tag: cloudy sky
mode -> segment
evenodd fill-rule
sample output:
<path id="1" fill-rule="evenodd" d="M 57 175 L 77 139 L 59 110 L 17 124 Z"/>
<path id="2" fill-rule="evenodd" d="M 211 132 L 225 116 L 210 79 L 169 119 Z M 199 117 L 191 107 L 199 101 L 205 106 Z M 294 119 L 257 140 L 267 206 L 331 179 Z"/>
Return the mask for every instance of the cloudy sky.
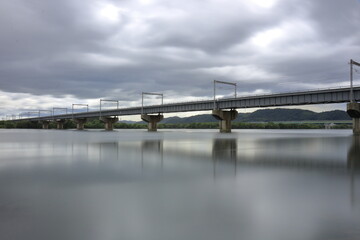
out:
<path id="1" fill-rule="evenodd" d="M 141 91 L 162 92 L 165 96 L 164 102 L 182 101 L 211 98 L 213 93 L 212 79 L 236 82 L 238 86 L 238 95 L 247 95 L 345 86 L 349 85 L 349 59 L 360 60 L 360 0 L 170 0 L 66 0 L 58 1 L 36 0 L 2 0 L 0 6 L 0 115 L 12 114 L 33 109 L 51 109 L 55 107 L 71 107 L 71 103 L 87 103 L 94 109 L 98 107 L 100 99 L 119 99 L 122 107 L 140 105 Z M 218 89 L 221 95 L 231 94 L 231 89 Z M 155 103 L 160 99 L 147 99 L 148 103 Z M 355 74 L 355 78 L 360 80 L 360 74 Z"/>

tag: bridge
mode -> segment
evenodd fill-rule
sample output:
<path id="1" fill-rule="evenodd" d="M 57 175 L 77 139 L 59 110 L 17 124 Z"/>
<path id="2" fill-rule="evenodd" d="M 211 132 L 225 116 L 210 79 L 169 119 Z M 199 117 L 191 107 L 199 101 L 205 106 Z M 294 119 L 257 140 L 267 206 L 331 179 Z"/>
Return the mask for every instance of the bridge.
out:
<path id="1" fill-rule="evenodd" d="M 164 113 L 186 112 L 195 111 L 212 111 L 212 115 L 221 122 L 219 123 L 220 132 L 231 132 L 231 121 L 235 119 L 238 113 L 236 109 L 286 106 L 305 105 L 343 103 L 347 103 L 347 112 L 353 119 L 353 130 L 354 134 L 360 134 L 360 104 L 357 102 L 360 101 L 360 87 L 352 87 L 348 88 L 340 88 L 295 92 L 276 94 L 270 94 L 251 96 L 220 99 L 215 99 L 215 92 L 213 100 L 183 102 L 145 106 L 121 108 L 101 110 L 101 104 L 99 111 L 75 112 L 44 116 L 32 117 L 10 120 L 13 121 L 41 121 L 44 129 L 48 128 L 50 121 L 56 121 L 58 129 L 62 129 L 63 125 L 66 120 L 72 120 L 76 122 L 78 131 L 84 129 L 84 125 L 88 119 L 99 119 L 105 123 L 105 130 L 113 130 L 113 124 L 117 122 L 119 116 L 140 115 L 143 120 L 148 123 L 148 131 L 157 131 L 157 123 L 161 121 Z"/>

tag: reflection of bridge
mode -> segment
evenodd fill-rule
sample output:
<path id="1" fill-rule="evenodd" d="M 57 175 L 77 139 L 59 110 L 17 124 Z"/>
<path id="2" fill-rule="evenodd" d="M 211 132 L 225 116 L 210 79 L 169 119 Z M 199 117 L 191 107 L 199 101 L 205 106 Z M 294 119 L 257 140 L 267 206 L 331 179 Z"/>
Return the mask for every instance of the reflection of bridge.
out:
<path id="1" fill-rule="evenodd" d="M 277 139 L 271 138 L 271 140 L 263 139 L 255 140 L 250 144 L 243 148 L 236 138 L 216 138 L 201 145 L 191 148 L 183 144 L 177 144 L 177 142 L 158 140 L 143 140 L 140 145 L 132 144 L 119 145 L 115 144 L 116 148 L 120 148 L 114 152 L 128 151 L 141 153 L 141 157 L 142 161 L 150 158 L 164 161 L 164 155 L 185 160 L 188 159 L 199 161 L 207 161 L 211 159 L 215 162 L 234 165 L 239 164 L 250 166 L 272 166 L 305 169 L 317 169 L 321 170 L 340 169 L 360 169 L 360 137 L 354 136 L 352 140 L 351 145 L 347 152 L 346 161 L 340 161 L 339 156 L 328 156 L 324 155 L 321 149 L 318 153 L 314 152 L 300 155 L 295 151 L 280 152 L 280 149 L 287 146 L 288 139 Z M 300 145 L 300 149 L 310 147 L 315 145 L 320 142 L 318 138 L 311 139 L 307 138 L 296 138 L 297 145 Z M 339 139 L 334 138 L 334 141 L 345 141 L 343 138 Z M 267 149 L 275 149 L 275 152 L 267 151 Z M 115 155 L 112 157 L 117 159 L 119 154 Z M 335 146 L 336 142 L 331 143 Z"/>
<path id="2" fill-rule="evenodd" d="M 105 123 L 105 127 L 108 131 L 113 129 L 113 123 L 118 122 L 118 116 L 133 115 L 141 115 L 143 120 L 149 123 L 148 131 L 156 131 L 157 127 L 157 123 L 163 119 L 162 113 L 186 112 L 193 111 L 204 111 L 211 110 L 214 117 L 220 120 L 220 132 L 231 132 L 231 121 L 235 119 L 237 115 L 236 109 L 243 108 L 255 108 L 281 106 L 303 105 L 316 104 L 342 103 L 349 102 L 352 97 L 354 101 L 348 104 L 348 113 L 354 120 L 354 133 L 360 133 L 360 104 L 356 103 L 360 100 L 360 87 L 355 87 L 351 92 L 349 88 L 343 88 L 320 90 L 301 92 L 295 92 L 279 94 L 273 94 L 256 96 L 240 97 L 216 100 L 197 101 L 180 103 L 175 103 L 158 105 L 139 107 L 135 107 L 76 113 L 45 116 L 12 120 L 13 121 L 22 121 L 26 120 L 33 121 L 41 121 L 43 124 L 43 128 L 47 128 L 49 121 L 57 121 L 59 129 L 63 127 L 64 120 L 73 120 L 77 122 L 77 128 L 82 130 L 87 119 L 95 118 L 99 118 Z"/>
<path id="3" fill-rule="evenodd" d="M 182 167 L 185 167 L 187 172 L 190 165 L 192 169 L 206 169 L 211 170 L 207 167 L 212 166 L 215 175 L 221 175 L 220 169 L 227 169 L 227 173 L 235 172 L 245 167 L 282 168 L 297 169 L 301 170 L 306 169 L 311 169 L 319 171 L 327 171 L 342 170 L 354 172 L 360 171 L 360 137 L 355 136 L 351 139 L 347 138 L 335 138 L 330 145 L 332 146 L 336 145 L 336 141 L 349 141 L 350 146 L 347 150 L 342 148 L 343 156 L 341 153 L 337 156 L 328 156 L 323 152 L 322 145 L 312 149 L 317 149 L 301 155 L 297 152 L 292 150 L 282 152 L 277 150 L 288 146 L 283 144 L 289 139 L 261 139 L 255 140 L 246 146 L 236 138 L 216 138 L 202 143 L 201 148 L 199 146 L 192 148 L 185 144 L 180 144 L 176 141 L 157 139 L 159 140 L 146 140 L 138 142 L 118 142 L 92 143 L 84 145 L 81 143 L 72 143 L 70 152 L 68 146 L 56 145 L 60 150 L 59 151 L 69 153 L 75 159 L 80 159 L 84 158 L 91 162 L 115 161 L 124 164 L 132 164 L 132 167 L 139 168 L 154 169 L 166 171 L 171 170 L 181 171 Z M 296 142 L 299 146 L 299 149 L 303 149 L 321 142 L 319 138 L 296 138 Z M 138 162 L 130 159 L 138 159 Z M 163 169 L 163 165 L 168 166 Z"/>
<path id="4" fill-rule="evenodd" d="M 309 170 L 319 172 L 333 172 L 349 176 L 352 199 L 355 199 L 355 178 L 360 170 L 360 137 L 351 137 L 332 138 L 330 146 L 336 146 L 337 141 L 341 142 L 348 141 L 338 156 L 327 156 L 321 147 L 315 144 L 321 142 L 321 138 L 297 138 L 296 144 L 300 145 L 299 149 L 303 149 L 309 146 L 317 146 L 309 149 L 317 149 L 301 155 L 292 150 L 281 152 L 278 148 L 288 148 L 284 144 L 288 139 L 277 138 L 253 140 L 250 145 L 244 146 L 242 142 L 235 138 L 216 138 L 198 142 L 202 147 L 188 147 L 191 145 L 180 144 L 176 141 L 159 139 L 129 142 L 119 142 L 91 143 L 91 148 L 74 141 L 71 151 L 58 145 L 60 151 L 69 154 L 74 155 L 73 159 L 81 159 L 81 153 L 86 161 L 94 161 L 97 168 L 106 168 L 106 178 L 119 178 L 119 169 L 112 164 L 108 164 L 109 161 L 123 166 L 127 165 L 133 171 L 149 174 L 166 175 L 187 174 L 191 171 L 198 175 L 197 171 L 217 179 L 223 176 L 230 176 L 241 175 L 244 169 L 248 170 L 252 168 L 270 169 Z M 88 179 L 93 179 L 89 175 Z"/>
<path id="5" fill-rule="evenodd" d="M 221 170 L 225 170 L 227 176 L 231 172 L 237 175 L 238 170 L 245 166 L 250 167 L 279 168 L 286 168 L 303 170 L 304 169 L 310 169 L 318 171 L 332 171 L 340 169 L 345 169 L 350 176 L 350 198 L 353 206 L 356 202 L 355 172 L 360 171 L 360 136 L 352 136 L 351 145 L 347 152 L 346 162 L 339 161 L 336 157 L 330 159 L 322 154 L 317 157 L 303 155 L 299 155 L 295 152 L 291 151 L 291 156 L 284 154 L 280 151 L 276 151 L 276 154 L 268 153 L 265 149 L 272 149 L 277 146 L 265 147 L 269 144 L 274 144 L 284 148 L 284 141 L 288 141 L 288 139 L 272 139 L 269 141 L 263 139 L 256 143 L 257 147 L 265 150 L 262 154 L 247 156 L 242 152 L 247 152 L 239 149 L 237 139 L 229 138 L 218 138 L 213 140 L 212 149 L 211 153 L 207 152 L 197 151 L 189 153 L 180 147 L 169 151 L 164 146 L 163 140 L 156 140 L 144 141 L 141 146 L 142 158 L 142 165 L 143 167 L 144 155 L 149 154 L 158 154 L 157 158 L 161 158 L 161 169 L 163 171 L 164 151 L 168 157 L 170 152 L 172 157 L 179 156 L 183 159 L 205 160 L 202 162 L 208 162 L 210 157 L 213 161 L 213 175 L 214 179 L 221 175 Z M 318 139 L 299 138 L 299 144 L 305 144 L 310 146 L 316 144 Z M 333 141 L 343 141 L 343 139 L 336 139 Z M 262 148 L 261 145 L 265 146 Z"/>

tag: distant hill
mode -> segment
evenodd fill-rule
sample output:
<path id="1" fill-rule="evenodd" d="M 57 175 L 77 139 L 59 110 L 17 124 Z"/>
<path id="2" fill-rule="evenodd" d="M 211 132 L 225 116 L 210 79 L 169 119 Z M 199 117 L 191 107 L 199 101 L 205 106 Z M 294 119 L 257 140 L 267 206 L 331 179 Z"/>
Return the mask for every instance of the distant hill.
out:
<path id="1" fill-rule="evenodd" d="M 299 109 L 262 109 L 251 113 L 240 113 L 235 121 L 238 122 L 266 122 L 289 121 L 311 121 L 318 120 L 316 121 L 329 120 L 352 120 L 345 111 L 337 110 L 318 113 L 312 111 Z M 217 120 L 209 114 L 202 114 L 189 117 L 179 118 L 181 117 L 172 117 L 166 118 L 160 123 L 198 123 L 213 122 L 217 122 Z"/>
<path id="2" fill-rule="evenodd" d="M 160 122 L 162 123 L 198 123 L 213 122 L 217 122 L 217 121 L 212 115 L 208 114 L 200 114 L 202 115 L 198 115 L 187 117 L 182 118 L 178 117 L 174 117 L 164 118 L 165 119 Z"/>
<path id="3" fill-rule="evenodd" d="M 120 122 L 128 124 L 131 124 L 138 123 L 138 121 L 122 120 L 120 120 Z"/>

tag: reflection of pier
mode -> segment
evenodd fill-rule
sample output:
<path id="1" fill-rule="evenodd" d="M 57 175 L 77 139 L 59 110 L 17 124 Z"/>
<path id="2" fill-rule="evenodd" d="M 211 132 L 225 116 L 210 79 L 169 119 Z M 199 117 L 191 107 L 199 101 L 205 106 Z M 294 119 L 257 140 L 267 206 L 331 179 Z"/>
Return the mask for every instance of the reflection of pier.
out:
<path id="1" fill-rule="evenodd" d="M 236 176 L 237 166 L 237 143 L 236 139 L 223 139 L 219 138 L 221 139 L 214 139 L 213 143 L 212 154 L 213 163 L 214 165 L 213 170 L 214 178 L 216 177 L 217 167 L 217 163 L 220 162 L 223 164 L 226 162 L 230 164 L 230 165 L 234 165 L 234 171 Z"/>
<path id="2" fill-rule="evenodd" d="M 237 144 L 236 139 L 214 139 L 213 144 L 212 155 L 214 159 L 234 160 L 236 160 L 237 150 Z"/>
<path id="3" fill-rule="evenodd" d="M 102 160 L 102 159 L 109 160 L 118 160 L 119 158 L 119 147 L 118 143 L 114 142 L 111 142 L 107 143 L 100 143 L 99 146 L 99 159 Z"/>
<path id="4" fill-rule="evenodd" d="M 359 136 L 354 135 L 352 139 L 352 144 L 348 152 L 347 164 L 350 172 L 350 189 L 351 193 L 350 194 L 351 202 L 352 206 L 354 206 L 356 201 L 355 180 L 355 172 L 359 170 L 360 168 L 360 136 Z"/>
<path id="5" fill-rule="evenodd" d="M 152 158 L 150 156 L 155 157 L 153 156 L 157 157 L 156 156 L 160 158 L 160 162 L 161 170 L 163 170 L 163 159 L 164 161 L 163 152 L 163 140 L 145 140 L 141 142 L 141 165 L 142 171 L 144 168 L 144 156 L 147 160 L 148 159 Z"/>
<path id="6" fill-rule="evenodd" d="M 227 138 L 205 139 L 201 141 L 189 141 L 153 140 L 100 143 L 78 143 L 74 142 L 70 145 L 52 145 L 53 154 L 58 151 L 60 155 L 64 152 L 68 153 L 68 163 L 79 160 L 96 163 L 94 168 L 88 174 L 97 174 L 99 169 L 106 170 L 106 176 L 102 176 L 108 179 L 112 178 L 116 179 L 127 175 L 122 170 L 135 170 L 131 173 L 150 175 L 168 175 L 193 173 L 197 174 L 202 173 L 214 178 L 231 177 L 252 168 L 272 169 L 309 170 L 319 173 L 328 171 L 343 175 L 348 181 L 349 198 L 354 206 L 359 199 L 359 193 L 355 190 L 359 179 L 360 159 L 360 137 L 343 137 L 331 139 L 330 147 L 339 145 L 338 155 L 328 157 L 320 152 L 328 150 L 320 147 L 329 145 L 318 138 L 295 138 L 299 147 L 294 149 L 289 148 L 295 144 L 288 143 L 289 138 L 251 140 L 245 143 L 235 138 Z M 313 145 L 315 150 L 298 156 L 297 149 L 309 149 Z M 166 160 L 166 168 L 163 166 Z"/>
<path id="7" fill-rule="evenodd" d="M 360 136 L 353 136 L 351 146 L 348 152 L 347 164 L 349 169 L 360 169 Z"/>
<path id="8" fill-rule="evenodd" d="M 291 168 L 328 170 L 335 169 L 350 169 L 356 171 L 360 168 L 360 137 L 353 137 L 351 146 L 348 150 L 347 158 L 347 162 L 337 160 L 336 156 L 331 158 L 321 155 L 316 155 L 306 154 L 299 156 L 296 152 L 283 150 L 287 148 L 287 139 L 276 139 L 253 141 L 252 145 L 244 147 L 237 139 L 227 138 L 217 138 L 212 141 L 202 142 L 201 146 L 193 146 L 189 149 L 189 144 L 185 146 L 176 142 L 159 140 L 146 140 L 138 142 L 131 142 L 87 143 L 85 144 L 73 142 L 70 146 L 70 152 L 73 158 L 88 158 L 91 160 L 119 160 L 131 153 L 131 155 L 137 154 L 141 157 L 142 167 L 147 164 L 151 165 L 160 164 L 163 168 L 164 159 L 164 155 L 171 158 L 180 158 L 184 161 L 201 162 L 206 162 L 211 158 L 216 166 L 223 165 L 230 165 L 236 167 L 236 165 L 279 167 L 287 167 Z M 304 145 L 300 149 L 315 145 L 320 139 L 304 139 L 298 138 L 296 140 L 299 145 Z M 340 138 L 335 141 L 347 141 L 347 139 Z M 57 147 L 53 146 L 54 150 Z"/>

